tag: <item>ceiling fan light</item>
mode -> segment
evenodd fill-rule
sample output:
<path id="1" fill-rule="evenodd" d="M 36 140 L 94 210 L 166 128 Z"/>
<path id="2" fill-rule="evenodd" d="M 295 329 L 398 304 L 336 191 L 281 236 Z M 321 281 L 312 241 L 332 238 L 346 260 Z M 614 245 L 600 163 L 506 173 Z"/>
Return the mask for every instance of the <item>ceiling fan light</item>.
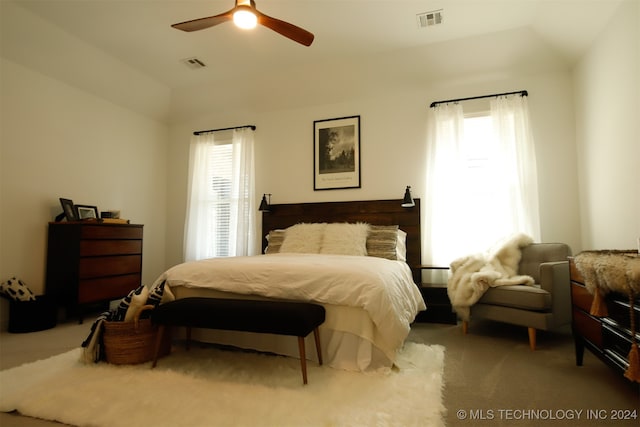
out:
<path id="1" fill-rule="evenodd" d="M 243 29 L 252 29 L 256 27 L 257 23 L 257 17 L 252 11 L 246 10 L 237 10 L 233 15 L 233 20 L 236 26 Z"/>

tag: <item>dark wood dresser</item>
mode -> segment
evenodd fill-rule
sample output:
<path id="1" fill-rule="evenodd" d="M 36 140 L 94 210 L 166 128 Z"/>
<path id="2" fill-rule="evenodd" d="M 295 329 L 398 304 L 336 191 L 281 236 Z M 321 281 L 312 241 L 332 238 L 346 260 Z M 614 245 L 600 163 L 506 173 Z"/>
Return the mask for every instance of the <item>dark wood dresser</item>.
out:
<path id="1" fill-rule="evenodd" d="M 82 321 L 82 306 L 117 299 L 127 295 L 129 291 L 138 287 L 141 283 L 143 235 L 143 225 L 129 224 L 106 224 L 94 222 L 61 222 L 49 223 L 46 283 L 47 294 L 54 296 L 59 304 L 66 307 L 67 311 L 79 315 Z"/>
<path id="2" fill-rule="evenodd" d="M 570 257 L 571 296 L 572 302 L 572 326 L 575 344 L 576 365 L 582 366 L 583 362 L 584 348 L 588 349 L 605 363 L 623 374 L 629 365 L 627 357 L 631 348 L 630 307 L 628 296 L 615 293 L 609 293 L 605 299 L 608 315 L 604 317 L 598 317 L 590 314 L 590 309 L 593 301 L 593 297 L 586 288 L 583 276 L 576 267 L 574 259 Z M 635 319 L 640 319 L 640 299 L 635 299 L 634 304 Z M 640 342 L 640 333 L 636 332 L 636 340 Z"/>

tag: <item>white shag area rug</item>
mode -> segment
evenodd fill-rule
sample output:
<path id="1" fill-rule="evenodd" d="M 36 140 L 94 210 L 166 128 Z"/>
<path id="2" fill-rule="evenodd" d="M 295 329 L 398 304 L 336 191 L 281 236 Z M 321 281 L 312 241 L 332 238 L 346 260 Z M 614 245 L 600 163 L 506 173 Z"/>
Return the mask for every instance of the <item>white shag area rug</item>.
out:
<path id="1" fill-rule="evenodd" d="M 445 409 L 442 403 L 444 348 L 408 342 L 400 353 L 396 367 L 367 373 L 349 372 L 308 363 L 308 385 L 303 386 L 299 360 L 273 355 L 225 350 L 217 348 L 192 348 L 189 352 L 174 348 L 172 354 L 159 360 L 157 367 L 152 370 L 149 363 L 133 366 L 117 366 L 104 363 L 86 365 L 80 362 L 80 349 L 0 372 L 0 410 L 6 412 L 17 411 L 24 415 L 80 426 L 130 427 L 163 426 L 173 427 L 246 426 L 421 426 L 444 426 Z"/>

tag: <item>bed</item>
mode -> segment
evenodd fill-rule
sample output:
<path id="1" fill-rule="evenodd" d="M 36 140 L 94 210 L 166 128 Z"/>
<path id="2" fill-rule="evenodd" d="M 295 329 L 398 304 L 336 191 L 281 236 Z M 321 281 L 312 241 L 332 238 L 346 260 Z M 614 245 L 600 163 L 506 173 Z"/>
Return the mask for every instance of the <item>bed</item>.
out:
<path id="1" fill-rule="evenodd" d="M 421 261 L 420 224 L 420 200 L 411 208 L 402 208 L 400 199 L 371 201 L 275 204 L 262 217 L 262 254 L 257 256 L 219 258 L 183 263 L 168 269 L 156 280 L 155 285 L 165 281 L 175 298 L 198 297 L 298 300 L 319 303 L 325 307 L 326 319 L 320 330 L 324 362 L 334 368 L 362 371 L 392 366 L 396 353 L 401 347 L 418 312 L 425 309 L 425 304 L 417 287 L 413 275 Z M 192 339 L 296 357 L 299 352 L 295 341 L 276 335 L 202 329 L 192 331 Z M 313 348 L 313 337 L 307 337 L 309 348 Z M 388 247 L 392 234 L 395 240 L 393 248 Z M 398 256 L 389 256 L 391 250 Z"/>

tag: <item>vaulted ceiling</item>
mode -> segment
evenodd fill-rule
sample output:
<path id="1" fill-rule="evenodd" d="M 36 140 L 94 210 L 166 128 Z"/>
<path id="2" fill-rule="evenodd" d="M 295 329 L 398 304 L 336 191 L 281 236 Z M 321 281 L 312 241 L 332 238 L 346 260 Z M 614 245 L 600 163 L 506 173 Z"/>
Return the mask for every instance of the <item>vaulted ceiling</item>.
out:
<path id="1" fill-rule="evenodd" d="M 370 78 L 403 81 L 408 84 L 417 79 L 440 79 L 456 73 L 485 72 L 513 67 L 527 69 L 549 66 L 570 67 L 598 35 L 620 4 L 619 0 L 255 0 L 257 8 L 264 13 L 314 32 L 315 40 L 309 48 L 295 43 L 264 27 L 248 31 L 238 29 L 231 22 L 189 34 L 169 27 L 173 23 L 222 13 L 234 6 L 234 0 L 2 0 L 2 4 L 13 3 L 70 37 L 117 60 L 173 93 L 215 88 L 229 96 L 241 86 L 250 94 L 272 85 L 290 85 L 293 93 L 302 81 L 312 82 L 324 76 L 335 78 L 337 90 L 341 83 Z M 30 38 L 29 28 L 21 27 L 2 31 L 2 55 L 23 63 L 36 62 L 41 69 L 47 62 L 60 69 L 58 78 L 64 74 L 63 68 L 90 67 L 80 48 L 76 59 L 71 52 L 43 59 L 46 41 Z M 423 28 L 418 25 L 417 14 L 442 9 L 442 25 Z M 207 66 L 201 69 L 190 69 L 182 61 L 195 56 Z M 1 24 L 12 26 L 8 19 Z M 34 49 L 31 58 L 27 49 Z"/>

